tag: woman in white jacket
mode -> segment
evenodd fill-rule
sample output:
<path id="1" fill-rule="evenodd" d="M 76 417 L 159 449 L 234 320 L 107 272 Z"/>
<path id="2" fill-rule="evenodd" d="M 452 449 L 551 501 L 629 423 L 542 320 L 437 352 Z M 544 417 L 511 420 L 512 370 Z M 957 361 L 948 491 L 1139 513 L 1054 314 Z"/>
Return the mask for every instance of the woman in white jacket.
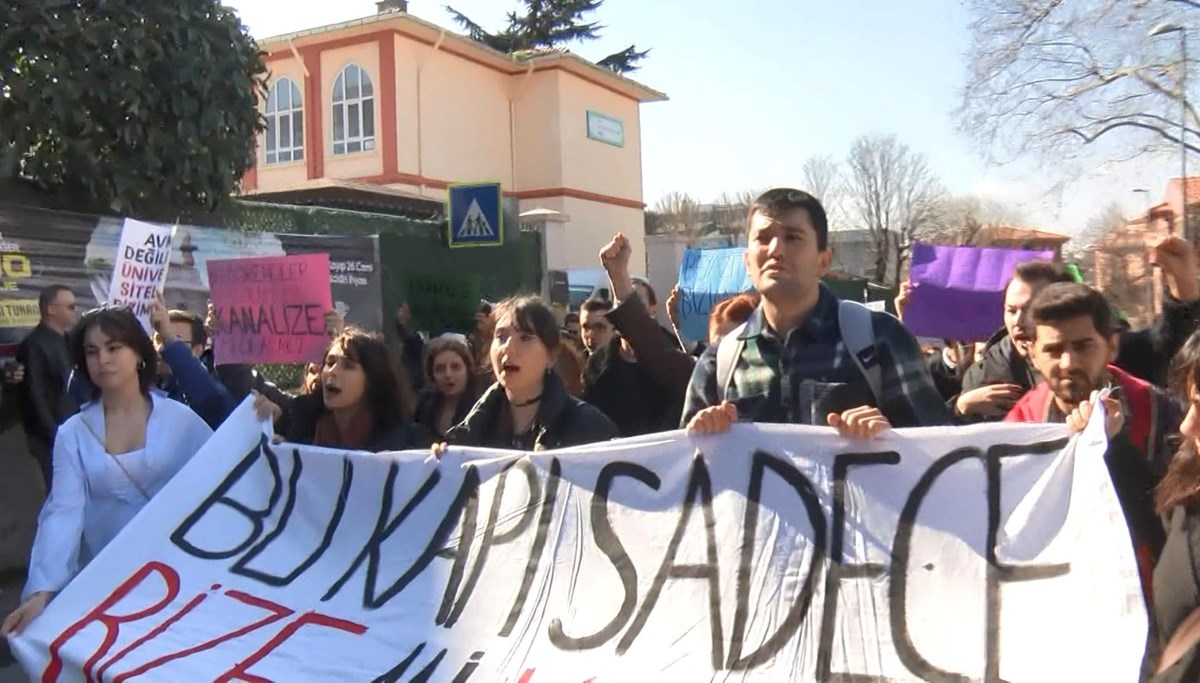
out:
<path id="1" fill-rule="evenodd" d="M 23 602 L 0 626 L 0 635 L 17 634 L 42 612 L 50 599 L 67 585 L 84 565 L 94 558 L 201 447 L 213 433 L 206 423 L 186 406 L 153 389 L 158 365 L 154 345 L 136 317 L 124 308 L 101 308 L 84 315 L 71 334 L 71 349 L 77 372 L 86 372 L 94 389 L 91 401 L 58 428 L 53 455 L 53 487 L 40 515 Z"/>

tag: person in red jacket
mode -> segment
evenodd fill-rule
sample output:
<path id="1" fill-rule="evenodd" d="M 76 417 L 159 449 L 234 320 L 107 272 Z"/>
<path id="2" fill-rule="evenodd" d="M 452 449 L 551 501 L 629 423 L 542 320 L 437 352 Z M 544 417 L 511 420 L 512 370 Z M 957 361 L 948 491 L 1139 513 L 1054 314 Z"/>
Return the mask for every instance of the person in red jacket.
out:
<path id="1" fill-rule="evenodd" d="M 1101 293 L 1080 283 L 1060 283 L 1047 286 L 1035 296 L 1029 313 L 1032 363 L 1044 379 L 1012 408 L 1005 420 L 1016 422 L 1066 422 L 1077 432 L 1086 424 L 1098 391 L 1108 387 L 1114 390 L 1105 401 L 1109 442 L 1105 460 L 1130 531 L 1147 600 L 1151 597 L 1152 571 L 1165 541 L 1165 531 L 1154 509 L 1153 491 L 1164 475 L 1173 453 L 1166 437 L 1178 433 L 1183 410 L 1164 391 L 1111 365 L 1117 351 L 1117 334 L 1109 305 Z"/>

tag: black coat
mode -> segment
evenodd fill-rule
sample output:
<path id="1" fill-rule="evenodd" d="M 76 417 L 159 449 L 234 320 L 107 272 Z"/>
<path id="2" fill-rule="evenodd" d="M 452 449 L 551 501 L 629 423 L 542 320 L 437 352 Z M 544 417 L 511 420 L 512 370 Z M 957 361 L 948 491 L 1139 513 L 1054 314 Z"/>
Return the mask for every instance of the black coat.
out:
<path id="1" fill-rule="evenodd" d="M 23 421 L 27 437 L 35 439 L 48 446 L 53 445 L 58 426 L 78 411 L 78 406 L 70 397 L 67 387 L 73 365 L 67 337 L 40 323 L 25 338 L 20 344 L 17 351 L 17 360 L 25 366 L 25 375 L 21 390 Z"/>
<path id="2" fill-rule="evenodd" d="M 444 435 L 438 428 L 438 418 L 442 404 L 442 395 L 435 389 L 424 389 L 418 396 L 413 421 L 420 425 L 436 439 L 443 439 Z M 459 398 L 454 413 L 452 427 L 462 422 L 470 412 L 478 397 L 477 393 L 472 390 L 467 390 Z"/>
<path id="3" fill-rule="evenodd" d="M 1154 571 L 1154 615 L 1159 647 L 1155 649 L 1160 651 L 1194 610 L 1200 609 L 1200 516 L 1200 511 L 1193 506 L 1178 506 L 1169 515 L 1166 544 Z M 1200 679 L 1200 644 L 1189 649 L 1179 662 L 1162 674 L 1152 679 L 1157 683 L 1193 683 Z"/>
<path id="4" fill-rule="evenodd" d="M 542 396 L 536 417 L 526 437 L 516 437 L 502 426 L 510 409 L 506 393 L 499 383 L 493 384 L 482 396 L 462 422 L 447 433 L 446 440 L 453 445 L 523 450 L 553 449 L 604 441 L 619 437 L 617 429 L 611 420 L 595 407 L 569 395 L 556 372 L 548 372 L 545 378 Z"/>
<path id="5" fill-rule="evenodd" d="M 943 354 L 940 350 L 932 355 L 927 363 L 935 385 L 939 393 L 945 400 L 949 401 L 959 395 L 962 391 L 963 378 L 966 368 L 958 367 L 951 367 L 946 364 Z"/>
<path id="6" fill-rule="evenodd" d="M 289 442 L 309 445 L 313 444 L 317 423 L 325 410 L 323 398 L 320 394 L 309 394 L 295 397 L 288 409 L 286 419 L 280 423 L 278 431 Z M 388 425 L 376 425 L 375 431 L 371 435 L 365 450 L 376 452 L 394 451 L 429 448 L 433 440 L 425 429 L 408 420 L 404 420 Z"/>
<path id="7" fill-rule="evenodd" d="M 669 396 L 642 363 L 630 363 L 621 354 L 621 337 L 614 337 L 606 347 L 596 350 L 588 359 L 585 370 L 583 399 L 598 409 L 614 422 L 622 436 L 629 437 L 673 429 L 678 421 L 678 415 L 681 411 L 682 395 Z"/>
<path id="8" fill-rule="evenodd" d="M 985 386 L 1010 383 L 1019 386 L 1026 392 L 1041 382 L 1041 377 L 1026 359 L 1018 353 L 1006 329 L 1001 328 L 988 341 L 981 355 L 972 366 L 966 370 L 962 382 L 962 393 Z"/>

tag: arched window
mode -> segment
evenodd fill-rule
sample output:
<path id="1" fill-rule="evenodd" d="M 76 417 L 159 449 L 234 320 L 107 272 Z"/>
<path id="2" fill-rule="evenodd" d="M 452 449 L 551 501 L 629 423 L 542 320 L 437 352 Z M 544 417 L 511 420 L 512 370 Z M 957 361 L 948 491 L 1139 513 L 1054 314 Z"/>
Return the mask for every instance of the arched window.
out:
<path id="1" fill-rule="evenodd" d="M 265 164 L 271 164 L 298 161 L 304 158 L 304 144 L 303 109 L 300 90 L 295 82 L 287 78 L 280 78 L 269 91 L 266 106 L 266 116 L 267 122 L 265 152 Z"/>
<path id="2" fill-rule="evenodd" d="M 374 102 L 372 82 L 366 72 L 359 66 L 352 64 L 345 67 L 336 78 L 333 89 L 332 104 L 333 153 L 337 155 L 372 150 L 375 146 L 374 111 L 373 106 Z"/>

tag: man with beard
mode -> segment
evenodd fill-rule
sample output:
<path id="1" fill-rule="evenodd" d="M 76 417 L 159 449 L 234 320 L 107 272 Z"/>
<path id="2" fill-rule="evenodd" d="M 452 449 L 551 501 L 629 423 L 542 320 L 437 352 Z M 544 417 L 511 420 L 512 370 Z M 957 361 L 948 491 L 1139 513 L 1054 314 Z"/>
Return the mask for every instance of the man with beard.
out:
<path id="1" fill-rule="evenodd" d="M 1024 332 L 1029 304 L 1042 287 L 1059 282 L 1074 282 L 1073 278 L 1061 264 L 1042 261 L 1029 261 L 1018 266 L 1005 292 L 1004 327 L 989 341 L 976 362 L 964 375 L 961 394 L 950 402 L 957 415 L 969 421 L 996 419 L 1005 414 L 1017 399 L 1041 380 L 1028 358 L 1028 340 Z M 1119 332 L 1116 354 L 1113 364 L 1134 376 L 1161 386 L 1165 386 L 1170 360 L 1195 328 L 1200 314 L 1200 265 L 1195 247 L 1179 236 L 1166 236 L 1151 245 L 1150 262 L 1161 269 L 1164 285 L 1162 310 L 1151 327 L 1141 330 Z"/>
<path id="2" fill-rule="evenodd" d="M 1027 333 L 1032 341 L 1028 357 L 1044 380 L 1017 402 L 1005 419 L 1014 422 L 1066 422 L 1077 432 L 1085 425 L 1098 391 L 1110 386 L 1114 390 L 1105 402 L 1109 443 L 1105 460 L 1131 535 L 1145 594 L 1150 600 L 1152 571 L 1165 541 L 1164 529 L 1154 511 L 1153 491 L 1167 470 L 1173 452 L 1165 436 L 1178 433 L 1183 411 L 1162 390 L 1112 365 L 1117 353 L 1117 335 L 1110 307 L 1102 294 L 1080 283 L 1058 283 L 1041 288 L 1030 306 Z"/>

